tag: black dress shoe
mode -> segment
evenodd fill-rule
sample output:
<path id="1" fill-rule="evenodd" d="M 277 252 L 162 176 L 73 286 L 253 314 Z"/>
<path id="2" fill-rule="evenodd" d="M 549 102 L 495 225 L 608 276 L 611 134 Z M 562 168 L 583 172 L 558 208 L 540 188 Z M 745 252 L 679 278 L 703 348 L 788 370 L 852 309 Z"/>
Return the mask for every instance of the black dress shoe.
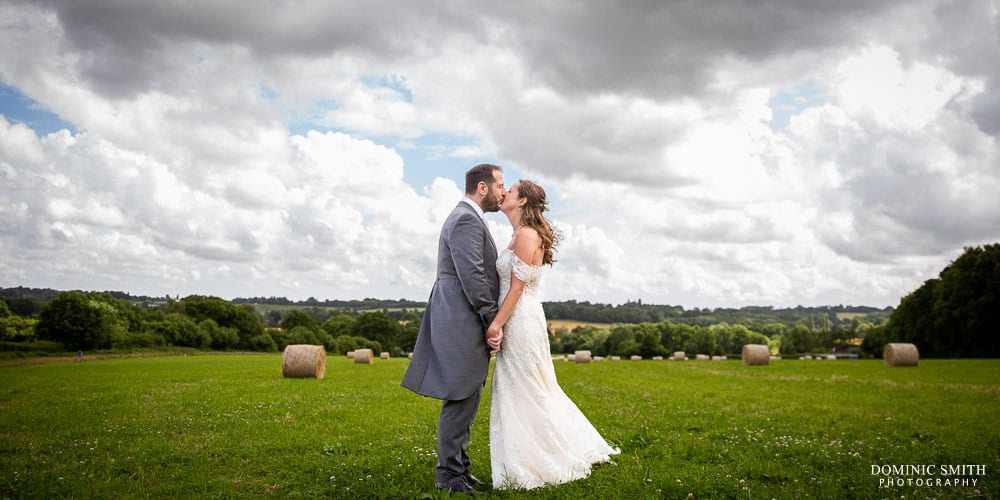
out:
<path id="1" fill-rule="evenodd" d="M 447 491 L 451 493 L 463 493 L 470 496 L 475 494 L 475 490 L 467 483 L 464 477 L 460 476 L 450 480 L 450 481 L 443 483 L 436 482 L 435 485 L 437 489 Z"/>
<path id="2" fill-rule="evenodd" d="M 470 473 L 467 473 L 464 477 L 465 481 L 470 485 L 474 487 L 484 485 L 484 483 Z"/>

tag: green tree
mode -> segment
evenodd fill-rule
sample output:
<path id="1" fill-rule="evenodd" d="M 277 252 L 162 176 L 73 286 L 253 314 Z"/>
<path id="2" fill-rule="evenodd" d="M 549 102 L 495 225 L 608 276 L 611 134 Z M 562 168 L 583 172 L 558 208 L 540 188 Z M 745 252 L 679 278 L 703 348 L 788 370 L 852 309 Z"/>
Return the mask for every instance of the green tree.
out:
<path id="1" fill-rule="evenodd" d="M 638 347 L 638 354 L 646 358 L 665 355 L 666 351 L 661 342 L 661 331 L 654 323 L 645 322 L 634 326 L 633 329 Z"/>
<path id="2" fill-rule="evenodd" d="M 713 331 L 709 328 L 703 327 L 698 327 L 690 337 L 684 349 L 687 353 L 702 354 L 710 355 L 716 352 L 717 348 L 716 338 Z"/>
<path id="3" fill-rule="evenodd" d="M 903 298 L 886 325 L 886 339 L 893 342 L 902 341 L 916 344 L 922 357 L 1000 357 L 1000 264 L 1000 244 L 995 243 L 979 247 L 966 248 L 963 254 L 940 272 L 938 278 L 927 280 L 920 288 Z"/>
<path id="4" fill-rule="evenodd" d="M 861 349 L 862 353 L 867 357 L 881 358 L 883 354 L 884 346 L 889 342 L 886 330 L 885 325 L 878 325 L 867 330 L 862 340 Z"/>
<path id="5" fill-rule="evenodd" d="M 415 322 L 411 322 L 402 327 L 397 338 L 397 347 L 403 352 L 411 352 L 415 349 L 415 344 L 419 334 L 420 324 L 419 320 Z"/>
<path id="6" fill-rule="evenodd" d="M 239 347 L 244 348 L 253 348 L 251 340 L 255 337 L 264 334 L 263 326 L 252 305 L 247 304 L 235 305 L 220 298 L 192 295 L 181 300 L 179 304 L 185 314 L 195 321 L 201 321 L 205 319 L 212 319 L 221 327 L 234 328 L 240 338 Z M 266 341 L 262 345 L 267 346 Z"/>
<path id="7" fill-rule="evenodd" d="M 129 325 L 129 319 L 120 313 L 118 305 L 110 295 L 98 293 L 85 293 L 71 291 L 61 293 L 40 311 L 36 332 L 39 338 L 61 342 L 68 348 L 82 350 L 110 348 L 116 344 L 125 340 Z"/>
<path id="8" fill-rule="evenodd" d="M 603 351 L 608 355 L 628 356 L 638 353 L 639 344 L 635 340 L 635 333 L 631 326 L 620 325 L 612 328 L 608 337 L 605 339 Z"/>
<path id="9" fill-rule="evenodd" d="M 354 336 L 362 337 L 379 343 L 382 349 L 396 354 L 397 348 L 395 342 L 400 330 L 400 326 L 398 322 L 382 312 L 368 312 L 360 315 L 357 319 L 353 332 Z"/>
<path id="10" fill-rule="evenodd" d="M 781 353 L 788 355 L 810 353 L 815 350 L 815 344 L 812 333 L 806 325 L 799 323 L 785 333 L 781 347 Z"/>
<path id="11" fill-rule="evenodd" d="M 334 338 L 337 338 L 343 335 L 347 335 L 349 336 L 353 334 L 356 321 L 352 316 L 344 314 L 329 317 L 322 325 L 322 329 L 328 334 Z"/>
<path id="12" fill-rule="evenodd" d="M 218 350 L 227 350 L 236 348 L 239 343 L 239 336 L 235 328 L 219 326 L 214 320 L 206 318 L 202 320 L 198 323 L 199 327 L 211 337 L 211 348 Z"/>
<path id="13" fill-rule="evenodd" d="M 280 327 L 285 330 L 291 330 L 297 327 L 304 327 L 315 333 L 320 331 L 321 329 L 319 324 L 313 316 L 301 310 L 295 309 L 289 311 L 281 321 L 280 323 Z"/>

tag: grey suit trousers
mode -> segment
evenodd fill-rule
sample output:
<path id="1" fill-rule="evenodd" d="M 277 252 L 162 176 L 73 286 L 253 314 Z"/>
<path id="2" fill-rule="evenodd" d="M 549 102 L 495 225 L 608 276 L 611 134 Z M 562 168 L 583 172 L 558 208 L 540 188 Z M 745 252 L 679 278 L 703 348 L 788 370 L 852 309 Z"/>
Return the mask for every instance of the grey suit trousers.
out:
<path id="1" fill-rule="evenodd" d="M 471 430 L 471 426 L 479 407 L 482 393 L 482 387 L 465 400 L 443 400 L 438 426 L 438 446 L 437 450 L 438 460 L 435 473 L 435 483 L 446 483 L 455 478 L 468 474 L 470 462 L 467 452 Z"/>

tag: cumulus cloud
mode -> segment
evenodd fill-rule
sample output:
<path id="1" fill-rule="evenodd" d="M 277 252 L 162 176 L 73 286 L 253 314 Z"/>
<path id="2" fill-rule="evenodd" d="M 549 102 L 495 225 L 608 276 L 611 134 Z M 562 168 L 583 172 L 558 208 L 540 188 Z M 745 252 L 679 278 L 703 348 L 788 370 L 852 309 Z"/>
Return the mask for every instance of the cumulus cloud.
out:
<path id="1" fill-rule="evenodd" d="M 180 2 L 45 1 L 0 3 L 0 80 L 73 125 L 74 130 L 42 131 L 0 115 L 0 251 L 0 278 L 12 284 L 91 288 L 114 287 L 138 292 L 337 297 L 382 296 L 424 297 L 432 281 L 438 226 L 461 196 L 458 177 L 410 186 L 401 150 L 419 148 L 441 158 L 487 159 L 543 182 L 553 200 L 552 217 L 566 237 L 544 287 L 549 298 L 618 301 L 635 298 L 693 306 L 856 302 L 889 306 L 969 246 L 999 238 L 1000 90 L 1000 16 L 993 2 L 800 2 L 782 6 L 735 0 L 710 5 L 651 1 L 596 5 L 557 1 L 541 5 L 368 2 L 360 3 L 211 1 L 192 9 Z M 498 243 L 510 235 L 505 220 L 493 215 L 491 226 Z"/>

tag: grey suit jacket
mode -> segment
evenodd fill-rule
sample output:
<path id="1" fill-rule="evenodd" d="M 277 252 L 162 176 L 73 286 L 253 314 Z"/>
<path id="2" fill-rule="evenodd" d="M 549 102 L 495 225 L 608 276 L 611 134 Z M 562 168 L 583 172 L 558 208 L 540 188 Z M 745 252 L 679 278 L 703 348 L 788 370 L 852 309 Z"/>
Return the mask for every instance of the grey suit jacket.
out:
<path id="1" fill-rule="evenodd" d="M 461 201 L 445 221 L 440 234 L 436 278 L 424 314 L 412 358 L 401 385 L 419 394 L 445 400 L 462 400 L 470 396 L 485 383 L 489 365 L 489 350 L 484 338 L 486 329 L 498 313 L 499 279 L 496 269 L 497 251 L 488 229 L 473 207 Z"/>

